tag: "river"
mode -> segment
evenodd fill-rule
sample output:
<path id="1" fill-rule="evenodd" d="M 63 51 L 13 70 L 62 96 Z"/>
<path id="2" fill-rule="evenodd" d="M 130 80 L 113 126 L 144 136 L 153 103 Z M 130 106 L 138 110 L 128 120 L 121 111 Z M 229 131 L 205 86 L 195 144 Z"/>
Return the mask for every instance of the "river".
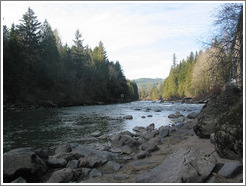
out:
<path id="1" fill-rule="evenodd" d="M 170 119 L 167 116 L 177 111 L 186 116 L 192 112 L 198 112 L 202 109 L 203 104 L 162 103 L 147 101 L 139 101 L 135 102 L 120 104 L 89 106 L 82 106 L 58 108 L 42 109 L 28 110 L 16 112 L 3 112 L 3 152 L 5 152 L 16 148 L 29 147 L 46 149 L 50 152 L 52 152 L 61 144 L 65 142 L 78 142 L 83 144 L 94 145 L 101 142 L 91 137 L 90 134 L 95 131 L 98 130 L 106 134 L 113 134 L 122 131 L 128 130 L 132 132 L 132 128 L 136 126 L 143 126 L 145 127 L 154 122 L 156 128 L 162 126 L 174 124 L 180 122 L 180 120 Z M 133 120 L 122 119 L 126 115 L 133 115 Z M 152 117 L 147 117 L 148 115 L 152 115 Z M 143 115 L 147 118 L 142 118 Z"/>

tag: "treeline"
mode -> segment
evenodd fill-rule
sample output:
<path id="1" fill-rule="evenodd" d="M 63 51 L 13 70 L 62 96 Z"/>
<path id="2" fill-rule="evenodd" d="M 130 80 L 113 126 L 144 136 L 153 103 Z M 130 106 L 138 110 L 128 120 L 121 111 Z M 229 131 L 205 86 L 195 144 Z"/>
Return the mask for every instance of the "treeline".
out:
<path id="1" fill-rule="evenodd" d="M 127 80 L 123 73 L 120 63 L 118 62 L 109 61 L 106 51 L 101 40 L 98 45 L 92 50 L 88 45 L 84 46 L 82 36 L 79 30 L 76 30 L 72 47 L 62 43 L 57 30 L 53 30 L 46 19 L 42 25 L 38 20 L 37 17 L 32 9 L 28 7 L 28 11 L 23 15 L 19 25 L 12 24 L 12 28 L 7 28 L 7 26 L 3 26 L 3 98 L 4 104 L 14 104 L 18 103 L 31 104 L 38 104 L 49 101 L 63 106 L 87 104 L 94 104 L 98 102 L 110 103 L 137 100 L 138 98 L 138 89 L 136 83 L 131 81 Z"/>
<path id="2" fill-rule="evenodd" d="M 218 27 L 217 34 L 212 41 L 204 51 L 200 51 L 195 53 L 191 52 L 187 59 L 181 61 L 177 65 L 175 53 L 173 56 L 173 64 L 170 70 L 169 76 L 165 80 L 159 87 L 154 89 L 151 94 L 153 99 L 181 99 L 185 97 L 202 97 L 220 93 L 224 86 L 229 83 L 234 83 L 241 89 L 243 85 L 243 35 L 243 11 L 242 4 L 224 4 L 220 10 L 214 25 Z"/>

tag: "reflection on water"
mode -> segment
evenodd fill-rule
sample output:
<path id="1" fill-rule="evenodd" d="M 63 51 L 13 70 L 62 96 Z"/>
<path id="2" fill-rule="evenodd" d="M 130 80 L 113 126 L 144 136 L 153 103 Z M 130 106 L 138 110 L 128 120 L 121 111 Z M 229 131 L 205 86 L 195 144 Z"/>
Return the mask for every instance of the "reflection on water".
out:
<path id="1" fill-rule="evenodd" d="M 158 128 L 163 125 L 168 125 L 174 123 L 175 121 L 168 118 L 167 116 L 172 113 L 178 111 L 186 116 L 193 111 L 200 111 L 203 105 L 201 104 L 162 103 L 146 101 L 138 101 L 136 102 L 121 104 L 104 105 L 92 106 L 84 106 L 59 108 L 32 110 L 17 112 L 3 112 L 3 148 L 4 152 L 16 148 L 25 147 L 42 148 L 46 148 L 50 151 L 55 150 L 60 143 L 76 141 L 82 143 L 92 143 L 91 133 L 97 130 L 101 131 L 106 134 L 113 134 L 125 130 L 132 131 L 132 128 L 136 126 L 146 126 L 154 122 L 157 129 Z M 133 120 L 125 120 L 121 118 L 126 115 L 133 115 Z M 156 110 L 160 110 L 162 112 L 156 112 Z M 148 115 L 152 115 L 152 117 L 147 117 Z M 146 118 L 141 118 L 142 116 L 146 116 Z"/>

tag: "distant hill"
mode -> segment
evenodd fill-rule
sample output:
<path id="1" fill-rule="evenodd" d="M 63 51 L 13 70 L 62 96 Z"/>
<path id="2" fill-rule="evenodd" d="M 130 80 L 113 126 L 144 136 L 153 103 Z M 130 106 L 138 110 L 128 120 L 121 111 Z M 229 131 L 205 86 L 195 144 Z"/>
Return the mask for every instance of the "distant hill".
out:
<path id="1" fill-rule="evenodd" d="M 145 91 L 149 88 L 155 88 L 160 84 L 162 83 L 164 79 L 158 78 L 153 79 L 151 78 L 141 78 L 133 80 L 137 83 L 138 88 L 143 90 Z"/>

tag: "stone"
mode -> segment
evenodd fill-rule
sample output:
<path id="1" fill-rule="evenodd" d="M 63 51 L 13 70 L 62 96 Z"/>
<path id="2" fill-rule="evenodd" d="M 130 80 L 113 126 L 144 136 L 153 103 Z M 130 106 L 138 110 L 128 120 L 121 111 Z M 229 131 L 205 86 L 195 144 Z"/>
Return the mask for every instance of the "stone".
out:
<path id="1" fill-rule="evenodd" d="M 174 113 L 176 114 L 171 114 L 167 117 L 170 118 L 176 118 L 183 117 L 185 116 L 178 112 Z"/>
<path id="2" fill-rule="evenodd" d="M 164 138 L 168 136 L 169 134 L 169 128 L 163 128 L 159 130 L 159 136 L 162 138 Z"/>
<path id="3" fill-rule="evenodd" d="M 118 134 L 120 135 L 116 135 L 110 139 L 113 141 L 111 143 L 112 147 L 121 147 L 125 145 L 130 146 L 128 147 L 133 147 L 139 145 L 139 144 L 135 139 L 128 135 L 122 135 Z"/>
<path id="4" fill-rule="evenodd" d="M 197 151 L 186 148 L 180 148 L 168 158 L 164 160 L 162 164 L 141 174 L 136 177 L 136 182 L 139 183 L 199 183 L 204 181 L 209 176 L 216 164 L 216 158 L 212 154 L 208 154 L 204 152 Z"/>
<path id="5" fill-rule="evenodd" d="M 147 117 L 153 117 L 153 115 L 147 115 Z"/>
<path id="6" fill-rule="evenodd" d="M 64 143 L 64 144 L 60 146 L 55 150 L 55 154 L 62 154 L 71 152 L 71 147 L 69 143 Z"/>
<path id="7" fill-rule="evenodd" d="M 129 155 L 133 153 L 134 152 L 133 148 L 132 148 L 127 145 L 123 145 L 125 146 L 119 147 L 121 150 L 121 154 L 128 154 Z"/>
<path id="8" fill-rule="evenodd" d="M 135 126 L 132 130 L 136 132 L 141 132 L 146 131 L 146 128 L 144 127 L 139 126 Z"/>
<path id="9" fill-rule="evenodd" d="M 70 160 L 67 164 L 66 168 L 69 168 L 74 169 L 78 168 L 79 164 L 79 161 L 77 160 Z"/>
<path id="10" fill-rule="evenodd" d="M 106 134 L 102 134 L 104 135 L 101 135 L 97 138 L 103 140 L 109 139 L 107 138 L 110 137 Z"/>
<path id="11" fill-rule="evenodd" d="M 142 159 L 151 155 L 149 153 L 148 151 L 142 151 L 140 152 L 136 155 L 136 159 Z"/>
<path id="12" fill-rule="evenodd" d="M 88 176 L 92 169 L 88 168 L 82 168 L 81 170 L 81 174 L 85 176 Z"/>
<path id="13" fill-rule="evenodd" d="M 122 118 L 124 119 L 133 119 L 133 116 L 131 115 L 127 115 Z"/>
<path id="14" fill-rule="evenodd" d="M 79 165 L 77 166 L 81 167 L 85 167 L 87 164 L 87 158 L 85 157 L 83 157 L 79 159 Z"/>
<path id="15" fill-rule="evenodd" d="M 154 146 L 156 145 L 160 145 L 161 143 L 161 141 L 159 137 L 154 137 L 156 138 L 151 138 L 148 142 Z"/>
<path id="16" fill-rule="evenodd" d="M 148 131 L 141 134 L 141 138 L 142 137 L 147 140 L 151 140 L 149 139 L 153 138 L 159 134 L 159 131 L 158 130 L 154 130 L 152 131 Z"/>
<path id="17" fill-rule="evenodd" d="M 161 112 L 161 109 L 156 109 L 155 112 Z"/>
<path id="18" fill-rule="evenodd" d="M 145 142 L 147 143 L 143 143 L 140 147 L 140 148 L 142 151 L 146 151 L 150 153 L 154 151 L 159 150 L 159 147 L 156 145 L 151 144 L 153 143 Z"/>
<path id="19" fill-rule="evenodd" d="M 195 119 L 198 115 L 200 113 L 194 112 L 190 113 L 189 113 L 187 117 L 187 118 L 191 119 Z"/>
<path id="20" fill-rule="evenodd" d="M 72 152 L 73 154 L 77 154 L 78 157 L 81 156 L 81 157 L 85 157 L 98 156 L 96 157 L 102 161 L 106 160 L 108 161 L 114 159 L 116 157 L 118 157 L 118 154 L 106 151 L 101 151 L 82 145 L 78 145 L 72 148 Z M 76 158 L 78 159 L 80 158 Z"/>
<path id="21" fill-rule="evenodd" d="M 127 174 L 122 174 L 120 173 L 115 175 L 112 177 L 116 180 L 121 181 L 128 179 L 130 176 Z"/>
<path id="22" fill-rule="evenodd" d="M 122 167 L 122 165 L 114 161 L 108 161 L 106 165 L 112 169 L 114 171 L 112 172 L 117 171 Z"/>
<path id="23" fill-rule="evenodd" d="M 133 134 L 129 131 L 123 131 L 118 134 L 120 135 L 127 135 L 133 137 Z"/>
<path id="24" fill-rule="evenodd" d="M 20 177 L 11 182 L 12 183 L 27 183 L 27 182 L 24 178 Z"/>
<path id="25" fill-rule="evenodd" d="M 243 99 L 242 97 L 243 93 L 236 87 L 232 85 L 233 86 L 227 86 L 226 88 L 220 95 L 211 97 L 198 115 L 198 117 L 197 115 L 198 121 L 195 127 L 194 128 L 195 134 L 202 138 L 208 138 L 209 140 L 211 133 L 215 133 L 215 137 L 216 135 L 216 130 L 219 131 L 219 129 L 224 128 L 221 126 L 225 124 L 229 126 L 228 129 L 229 131 L 232 126 L 235 126 L 236 130 L 239 135 L 235 135 L 237 136 L 241 136 L 240 131 L 242 131 L 242 122 L 239 121 L 242 120 L 243 112 Z M 230 137 L 228 136 L 220 136 L 222 140 L 223 138 L 227 139 Z M 233 146 L 235 141 L 234 142 L 234 138 L 231 143 L 230 141 L 230 146 Z M 232 111 L 235 106 L 236 110 Z M 236 109 L 237 105 L 240 107 Z M 236 114 L 239 116 L 235 117 L 235 115 Z M 217 129 L 214 127 L 218 126 Z M 238 125 L 237 127 L 234 125 Z M 224 148 L 223 146 L 221 149 Z M 230 115 L 228 114 L 231 113 Z M 225 130 L 227 129 L 222 129 Z"/>
<path id="26" fill-rule="evenodd" d="M 148 126 L 146 128 L 147 131 L 151 131 L 155 129 L 155 124 L 153 123 Z"/>
<path id="27" fill-rule="evenodd" d="M 47 183 L 67 183 L 73 180 L 73 172 L 71 168 L 66 168 L 59 170 L 52 173 L 52 174 L 48 180 Z"/>
<path id="28" fill-rule="evenodd" d="M 47 166 L 45 162 L 34 152 L 33 152 L 31 148 L 18 148 L 20 149 L 15 149 L 7 152 L 3 154 L 3 178 L 4 182 L 10 182 L 20 177 L 24 178 L 27 182 L 38 182 L 43 175 L 47 170 Z"/>
<path id="29" fill-rule="evenodd" d="M 143 117 L 143 119 L 147 117 L 145 116 L 141 116 L 142 119 Z"/>
<path id="30" fill-rule="evenodd" d="M 96 177 L 101 177 L 102 175 L 102 173 L 95 168 L 93 168 L 89 174 L 90 179 L 91 178 Z"/>
<path id="31" fill-rule="evenodd" d="M 228 178 L 232 178 L 243 171 L 243 167 L 242 163 L 241 163 L 238 161 L 234 162 L 229 162 L 225 163 L 221 169 L 219 170 L 218 174 L 223 177 Z"/>
<path id="32" fill-rule="evenodd" d="M 96 131 L 90 134 L 90 135 L 94 137 L 98 137 L 102 135 L 102 132 L 98 131 Z"/>
<path id="33" fill-rule="evenodd" d="M 210 134 L 210 141 L 213 145 L 215 142 L 215 133 L 211 133 L 213 134 Z"/>
<path id="34" fill-rule="evenodd" d="M 54 168 L 62 168 L 66 167 L 67 163 L 67 162 L 66 160 L 61 158 L 57 158 L 53 156 L 49 156 L 49 158 L 47 162 L 48 166 Z"/>

